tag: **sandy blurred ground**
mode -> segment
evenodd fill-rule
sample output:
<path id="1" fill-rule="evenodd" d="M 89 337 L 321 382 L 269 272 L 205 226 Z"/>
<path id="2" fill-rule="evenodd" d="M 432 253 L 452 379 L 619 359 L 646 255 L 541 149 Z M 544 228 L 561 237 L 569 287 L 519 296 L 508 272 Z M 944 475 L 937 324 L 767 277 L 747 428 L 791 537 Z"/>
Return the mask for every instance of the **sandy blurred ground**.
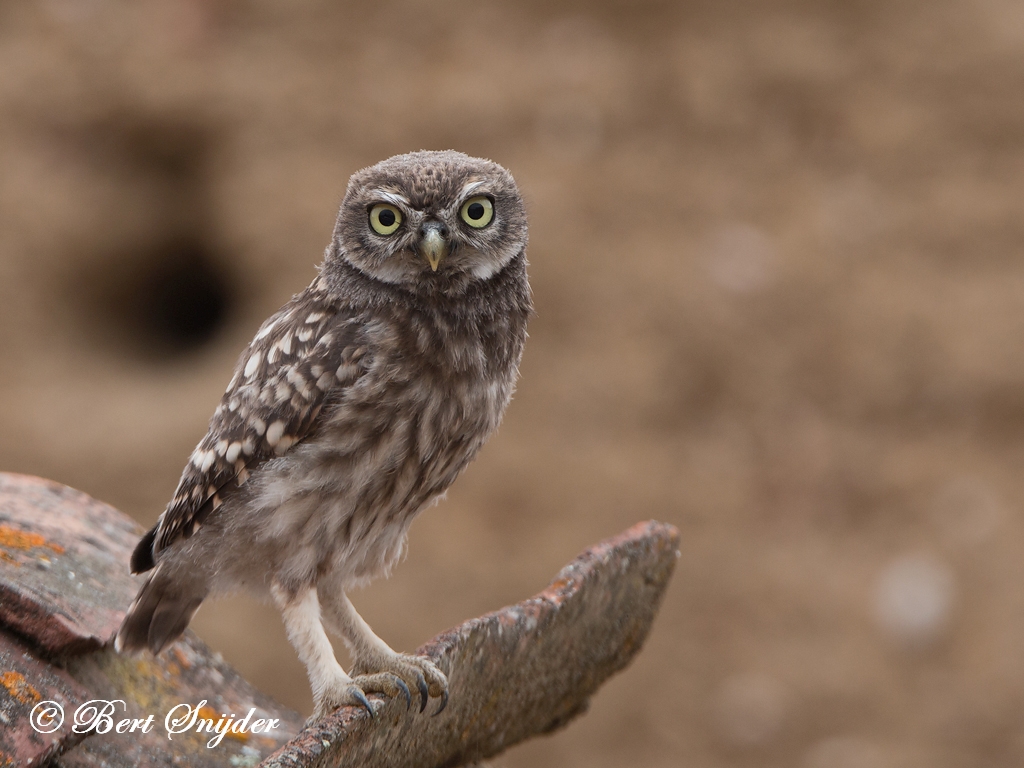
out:
<path id="1" fill-rule="evenodd" d="M 450 147 L 493 158 L 513 170 L 530 204 L 532 277 L 537 306 L 518 394 L 498 435 L 440 505 L 413 524 L 409 557 L 390 579 L 354 596 L 364 616 L 395 648 L 410 649 L 449 625 L 533 593 L 582 548 L 649 516 L 680 526 L 683 554 L 655 630 L 637 661 L 597 695 L 590 714 L 560 733 L 509 751 L 498 766 L 797 766 L 801 768 L 1012 766 L 1024 763 L 1024 165 L 1024 6 L 1017 0 L 902 2 L 374 2 L 227 0 L 4 0 L 0 11 L 0 468 L 52 477 L 113 503 L 149 525 L 166 503 L 242 349 L 262 319 L 312 279 L 350 172 L 400 151 Z M 240 599 L 205 605 L 194 626 L 261 689 L 308 713 L 309 689 L 275 611 Z"/>

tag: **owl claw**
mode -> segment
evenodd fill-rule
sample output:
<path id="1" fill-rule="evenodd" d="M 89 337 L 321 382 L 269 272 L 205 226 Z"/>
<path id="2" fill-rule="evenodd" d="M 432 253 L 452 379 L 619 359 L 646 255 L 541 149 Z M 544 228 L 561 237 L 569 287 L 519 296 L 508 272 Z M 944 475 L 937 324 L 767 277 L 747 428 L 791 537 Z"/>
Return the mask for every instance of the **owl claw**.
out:
<path id="1" fill-rule="evenodd" d="M 407 710 L 411 708 L 411 693 L 406 683 L 399 677 L 395 676 L 395 683 L 399 688 L 403 694 L 406 701 Z"/>
<path id="2" fill-rule="evenodd" d="M 368 712 L 371 719 L 375 716 L 374 710 L 362 690 L 356 686 L 352 686 L 351 693 L 358 703 L 360 705 Z"/>
<path id="3" fill-rule="evenodd" d="M 430 696 L 441 697 L 441 703 L 438 713 L 446 707 L 448 698 L 448 683 L 445 675 L 426 657 L 395 653 L 361 659 L 356 665 L 356 669 L 378 671 L 357 675 L 353 681 L 364 689 L 395 696 L 401 691 L 411 707 L 413 685 L 420 696 L 420 712 L 425 711 Z"/>
<path id="4" fill-rule="evenodd" d="M 441 696 L 441 701 L 437 709 L 433 714 L 432 717 L 436 717 L 443 712 L 447 705 L 449 696 L 447 688 L 446 687 Z"/>
<path id="5" fill-rule="evenodd" d="M 424 712 L 429 699 L 429 690 L 423 674 L 417 671 L 416 682 L 421 698 L 420 712 Z"/>
<path id="6" fill-rule="evenodd" d="M 362 687 L 355 682 L 346 680 L 339 688 L 332 691 L 325 692 L 316 703 L 314 713 L 306 724 L 311 724 L 321 719 L 335 710 L 344 706 L 356 706 L 364 708 L 371 718 L 375 717 L 375 712 Z"/>
<path id="7" fill-rule="evenodd" d="M 363 692 L 381 693 L 392 698 L 398 697 L 400 693 L 407 703 L 407 709 L 411 708 L 412 698 L 408 684 L 397 674 L 390 672 L 382 672 L 371 674 L 359 675 L 353 679 L 353 685 Z"/>

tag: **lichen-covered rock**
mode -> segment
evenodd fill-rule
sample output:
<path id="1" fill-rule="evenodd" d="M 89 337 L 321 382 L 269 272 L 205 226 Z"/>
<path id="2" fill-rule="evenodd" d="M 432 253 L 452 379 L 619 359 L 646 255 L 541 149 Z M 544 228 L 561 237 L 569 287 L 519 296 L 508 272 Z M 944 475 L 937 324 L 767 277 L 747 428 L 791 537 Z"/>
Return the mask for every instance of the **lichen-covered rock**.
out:
<path id="1" fill-rule="evenodd" d="M 646 638 L 678 555 L 678 532 L 672 526 L 654 522 L 640 523 L 617 537 L 590 548 L 562 570 L 548 588 L 532 598 L 450 629 L 420 648 L 450 677 L 448 708 L 436 716 L 406 708 L 406 701 L 370 696 L 377 714 L 371 720 L 364 711 L 345 707 L 286 741 L 301 729 L 301 718 L 257 692 L 190 633 L 158 657 L 117 655 L 108 644 L 138 586 L 128 572 L 129 555 L 141 529 L 116 510 L 77 491 L 42 479 L 0 473 L 0 765 L 36 765 L 49 759 L 66 768 L 190 765 L 198 767 L 265 765 L 269 768 L 342 765 L 383 768 L 471 765 L 531 736 L 557 729 L 585 710 L 591 695 L 611 675 L 628 665 Z M 172 708 L 188 706 L 208 720 L 251 717 L 277 721 L 273 731 L 228 733 L 211 745 L 212 734 L 191 731 L 168 738 L 165 720 Z M 128 727 L 152 719 L 149 730 L 74 733 L 72 727 L 76 709 L 85 701 L 116 702 L 112 717 Z M 50 734 L 41 734 L 31 721 L 34 706 L 43 701 L 57 702 L 66 720 Z"/>
<path id="2" fill-rule="evenodd" d="M 71 720 L 61 717 L 59 713 L 73 711 L 91 697 L 88 692 L 63 670 L 41 659 L 16 638 L 0 629 L 0 766 L 39 766 L 54 755 L 81 741 L 86 736 L 73 733 Z"/>
<path id="3" fill-rule="evenodd" d="M 59 754 L 57 764 L 67 767 L 202 766 L 253 766 L 300 730 L 302 719 L 254 689 L 190 633 L 158 657 L 117 655 L 108 645 L 138 587 L 137 579 L 129 575 L 128 560 L 142 528 L 115 509 L 71 488 L 37 478 L 0 473 L 0 625 L 11 633 L 0 632 L 0 768 L 9 765 L 36 765 Z M 228 734 L 213 748 L 208 746 L 210 735 L 191 732 L 168 739 L 163 720 L 172 708 L 184 704 L 201 709 L 203 717 L 218 721 L 223 713 L 243 716 L 252 708 L 256 717 L 279 720 L 277 727 L 266 733 Z M 97 733 L 95 729 L 74 733 L 75 713 L 84 702 L 113 702 L 112 721 L 142 721 L 153 715 L 149 731 Z M 43 700 L 57 703 L 65 721 L 50 734 L 40 733 L 31 720 L 32 708 Z"/>
<path id="4" fill-rule="evenodd" d="M 137 524 L 114 508 L 66 486 L 38 478 L 0 473 L 0 623 L 31 639 L 45 651 L 54 654 L 76 653 L 100 648 L 113 633 L 138 587 L 128 574 L 126 557 L 141 531 Z"/>

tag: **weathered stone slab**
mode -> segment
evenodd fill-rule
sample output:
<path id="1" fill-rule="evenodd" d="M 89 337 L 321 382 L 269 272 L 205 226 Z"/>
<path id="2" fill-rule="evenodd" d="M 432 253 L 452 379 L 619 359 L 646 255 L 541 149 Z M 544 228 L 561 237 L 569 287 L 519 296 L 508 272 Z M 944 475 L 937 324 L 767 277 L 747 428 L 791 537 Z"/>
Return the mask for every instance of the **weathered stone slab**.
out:
<path id="1" fill-rule="evenodd" d="M 0 625 L 14 631 L 0 646 L 0 686 L 6 679 L 11 685 L 0 690 L 0 725 L 0 765 L 33 765 L 62 751 L 55 764 L 63 766 L 118 768 L 137 766 L 253 766 L 299 731 L 303 719 L 255 690 L 190 632 L 157 658 L 145 654 L 135 657 L 117 655 L 108 645 L 140 583 L 129 575 L 128 561 L 142 528 L 117 510 L 73 489 L 38 478 L 0 473 Z M 177 705 L 202 706 L 201 717 L 219 720 L 222 714 L 242 717 L 255 708 L 254 718 L 279 720 L 278 727 L 267 733 L 230 734 L 209 748 L 210 734 L 183 733 L 168 739 L 163 719 Z M 84 702 L 113 702 L 112 721 L 153 719 L 148 732 L 72 733 L 77 709 Z M 51 737 L 40 739 L 23 710 L 35 696 L 56 701 L 64 711 L 65 724 Z"/>
<path id="2" fill-rule="evenodd" d="M 140 526 L 114 508 L 66 486 L 38 478 L 0 472 L 0 623 L 29 638 L 50 654 L 78 653 L 98 648 L 112 636 L 138 588 L 129 575 L 127 565 L 130 553 L 141 532 Z"/>
<path id="3" fill-rule="evenodd" d="M 62 713 L 73 711 L 90 697 L 87 691 L 64 671 L 38 658 L 18 641 L 0 629 L 0 766 L 38 766 L 59 752 L 81 741 L 86 735 L 72 733 L 72 723 Z"/>
<path id="4" fill-rule="evenodd" d="M 95 735 L 61 757 L 56 765 L 66 768 L 155 768 L 159 766 L 189 766 L 193 768 L 252 767 L 284 744 L 301 729 L 303 720 L 297 713 L 284 709 L 247 683 L 190 632 L 155 659 L 147 653 L 136 657 L 117 654 L 109 649 L 75 658 L 69 661 L 69 673 L 99 699 L 118 702 L 113 720 L 153 718 L 149 732 L 109 733 Z M 213 721 L 244 718 L 251 708 L 255 710 L 249 721 L 278 719 L 277 727 L 265 733 L 228 733 L 218 740 L 215 733 L 197 733 L 194 728 L 168 736 L 167 717 L 170 712 L 172 719 L 188 715 L 185 706 L 198 711 L 198 716 Z"/>
<path id="5" fill-rule="evenodd" d="M 437 716 L 406 709 L 405 702 L 372 697 L 377 714 L 372 720 L 363 710 L 345 707 L 312 727 L 263 763 L 264 768 L 283 768 L 357 765 L 363 768 L 421 768 L 425 766 L 460 766 L 492 756 L 529 737 L 556 729 L 585 711 L 590 697 L 609 676 L 627 666 L 646 638 L 678 555 L 678 531 L 671 525 L 649 522 L 638 524 L 621 535 L 590 548 L 560 572 L 550 586 L 535 597 L 451 629 L 420 648 L 418 652 L 430 656 L 449 677 L 450 699 L 447 708 Z"/>

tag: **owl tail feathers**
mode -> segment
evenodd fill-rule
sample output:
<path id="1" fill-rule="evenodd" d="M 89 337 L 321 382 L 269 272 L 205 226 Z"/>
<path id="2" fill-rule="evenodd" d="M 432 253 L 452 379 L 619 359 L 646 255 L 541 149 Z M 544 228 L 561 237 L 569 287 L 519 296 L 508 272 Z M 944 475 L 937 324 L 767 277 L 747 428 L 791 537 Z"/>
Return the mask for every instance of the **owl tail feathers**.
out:
<path id="1" fill-rule="evenodd" d="M 153 526 L 139 541 L 132 554 L 130 562 L 130 570 L 132 574 L 138 574 L 152 569 L 155 565 L 153 549 L 157 532 L 157 526 Z"/>
<path id="2" fill-rule="evenodd" d="M 180 636 L 185 630 L 207 594 L 207 588 L 201 583 L 191 583 L 165 577 L 159 567 L 141 587 L 137 597 L 130 607 L 115 637 L 114 646 L 118 652 L 130 652 L 148 649 L 155 655 Z"/>

